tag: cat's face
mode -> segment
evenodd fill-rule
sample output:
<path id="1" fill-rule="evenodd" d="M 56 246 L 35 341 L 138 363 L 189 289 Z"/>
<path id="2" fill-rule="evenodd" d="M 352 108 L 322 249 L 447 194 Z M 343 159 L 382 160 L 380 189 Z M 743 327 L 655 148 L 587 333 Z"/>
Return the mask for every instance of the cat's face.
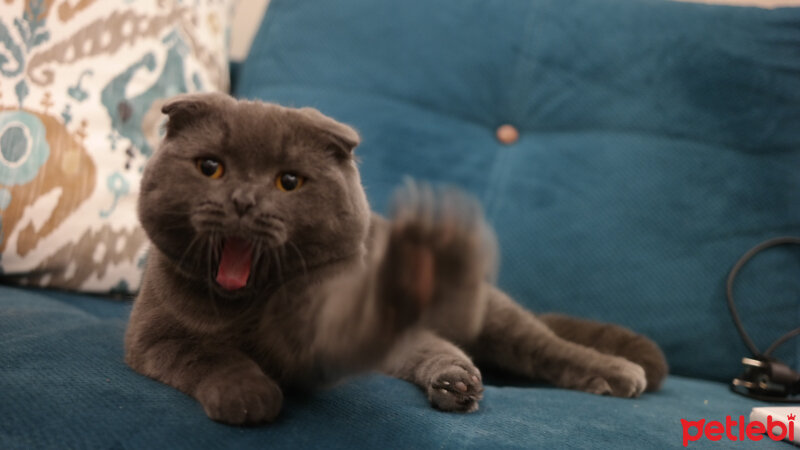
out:
<path id="1" fill-rule="evenodd" d="M 271 283 L 279 283 L 293 271 L 307 270 L 309 266 L 351 255 L 361 250 L 369 223 L 369 210 L 352 153 L 359 140 L 355 131 L 311 109 L 293 109 L 259 102 L 237 101 L 221 94 L 199 94 L 177 97 L 163 106 L 169 117 L 166 137 L 144 171 L 139 202 L 139 216 L 144 228 L 154 245 L 184 272 L 224 296 L 244 295 Z"/>

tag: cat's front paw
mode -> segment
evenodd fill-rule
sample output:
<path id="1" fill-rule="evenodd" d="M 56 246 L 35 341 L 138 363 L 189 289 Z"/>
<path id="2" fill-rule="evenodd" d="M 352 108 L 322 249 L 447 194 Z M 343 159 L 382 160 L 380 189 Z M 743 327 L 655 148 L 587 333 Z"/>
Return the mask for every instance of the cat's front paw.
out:
<path id="1" fill-rule="evenodd" d="M 626 398 L 637 397 L 646 389 L 647 383 L 644 369 L 639 365 L 620 357 L 604 355 L 605 356 L 589 369 L 589 373 L 580 379 L 576 387 L 580 390 L 600 395 L 609 395 Z"/>
<path id="2" fill-rule="evenodd" d="M 264 374 L 249 374 L 242 376 L 233 375 L 225 378 L 217 377 L 207 380 L 199 385 L 196 394 L 197 399 L 202 405 L 208 417 L 215 421 L 233 425 L 252 425 L 274 421 L 281 409 L 283 400 L 283 395 L 277 384 Z"/>
<path id="3" fill-rule="evenodd" d="M 440 410 L 450 412 L 462 412 L 466 413 L 478 410 L 483 393 L 483 387 L 480 372 L 471 364 L 451 363 L 437 368 L 427 389 L 428 398 L 432 406 Z"/>

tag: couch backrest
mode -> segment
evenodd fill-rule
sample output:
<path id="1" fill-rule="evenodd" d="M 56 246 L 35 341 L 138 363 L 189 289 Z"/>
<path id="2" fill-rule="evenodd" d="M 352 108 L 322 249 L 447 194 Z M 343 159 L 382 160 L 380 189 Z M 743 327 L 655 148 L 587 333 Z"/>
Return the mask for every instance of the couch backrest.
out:
<path id="1" fill-rule="evenodd" d="M 462 186 L 482 200 L 502 248 L 500 285 L 533 311 L 557 311 L 624 324 L 657 340 L 664 348 L 674 373 L 729 380 L 740 371 L 739 359 L 746 354 L 724 303 L 724 279 L 738 257 L 757 242 L 781 234 L 800 234 L 800 8 L 770 10 L 689 4 L 660 0 L 441 0 L 304 2 L 273 0 L 241 74 L 235 95 L 297 106 L 312 106 L 359 129 L 364 139 L 359 151 L 365 188 L 375 209 L 385 211 L 390 194 L 405 176 Z M 797 251 L 777 248 L 754 259 L 743 272 L 735 289 L 745 325 L 761 348 L 800 322 L 800 262 Z M 501 124 L 512 124 L 520 133 L 519 141 L 505 145 L 494 134 Z M 791 342 L 779 353 L 793 365 L 800 361 L 800 345 Z"/>

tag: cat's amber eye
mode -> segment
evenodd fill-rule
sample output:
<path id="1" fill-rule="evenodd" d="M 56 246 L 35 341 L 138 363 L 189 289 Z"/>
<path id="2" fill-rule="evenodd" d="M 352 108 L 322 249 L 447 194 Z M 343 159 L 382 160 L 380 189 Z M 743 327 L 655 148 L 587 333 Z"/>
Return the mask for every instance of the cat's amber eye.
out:
<path id="1" fill-rule="evenodd" d="M 278 174 L 276 178 L 275 183 L 276 187 L 282 191 L 286 192 L 295 190 L 299 188 L 303 185 L 305 179 L 303 177 L 291 172 L 286 172 Z"/>
<path id="2" fill-rule="evenodd" d="M 196 166 L 199 171 L 205 176 L 213 179 L 217 179 L 221 177 L 224 173 L 224 168 L 223 164 L 219 161 L 214 159 L 208 158 L 202 158 L 196 160 Z"/>

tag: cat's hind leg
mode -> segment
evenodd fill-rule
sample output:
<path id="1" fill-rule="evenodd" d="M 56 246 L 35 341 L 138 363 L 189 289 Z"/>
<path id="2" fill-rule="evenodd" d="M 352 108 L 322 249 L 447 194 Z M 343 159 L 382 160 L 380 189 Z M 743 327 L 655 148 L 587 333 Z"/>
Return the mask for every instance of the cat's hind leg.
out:
<path id="1" fill-rule="evenodd" d="M 382 365 L 382 370 L 388 374 L 416 384 L 424 390 L 432 406 L 442 411 L 459 412 L 472 412 L 477 410 L 483 394 L 481 374 L 470 359 L 461 349 L 430 331 L 422 329 L 415 329 L 407 333 L 397 344 Z"/>
<path id="2" fill-rule="evenodd" d="M 624 358 L 599 352 L 592 348 L 563 339 L 551 330 L 545 323 L 516 303 L 500 290 L 492 288 L 489 293 L 486 315 L 481 332 L 465 349 L 480 363 L 487 363 L 505 370 L 532 378 L 545 380 L 559 387 L 579 390 L 592 393 L 622 397 L 636 397 L 645 390 L 647 383 L 644 369 L 639 365 Z"/>
<path id="3" fill-rule="evenodd" d="M 593 348 L 601 352 L 622 357 L 643 367 L 645 371 L 647 382 L 647 391 L 655 391 L 659 389 L 668 372 L 668 364 L 662 351 L 654 342 L 646 337 L 621 326 L 557 314 L 544 314 L 537 316 L 558 336 L 569 341 Z"/>

